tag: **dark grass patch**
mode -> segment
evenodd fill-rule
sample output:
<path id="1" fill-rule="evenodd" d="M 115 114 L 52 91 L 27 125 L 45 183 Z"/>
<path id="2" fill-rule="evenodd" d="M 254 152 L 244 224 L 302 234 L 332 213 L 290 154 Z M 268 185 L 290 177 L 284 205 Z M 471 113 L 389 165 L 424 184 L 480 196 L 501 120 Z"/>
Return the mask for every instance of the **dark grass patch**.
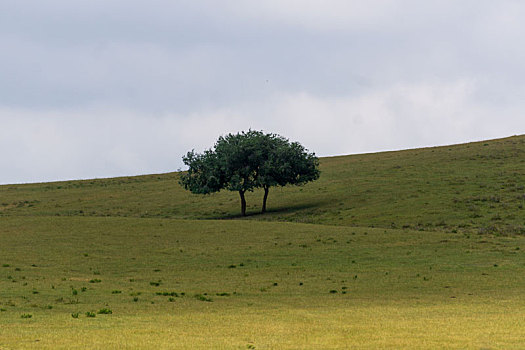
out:
<path id="1" fill-rule="evenodd" d="M 171 291 L 172 292 L 165 291 L 163 292 L 156 292 L 155 294 L 159 296 L 167 296 L 178 297 L 181 295 L 177 292 Z"/>
<path id="2" fill-rule="evenodd" d="M 200 301 L 207 302 L 212 302 L 214 301 L 210 298 L 202 294 L 196 294 L 195 293 L 194 298 Z"/>

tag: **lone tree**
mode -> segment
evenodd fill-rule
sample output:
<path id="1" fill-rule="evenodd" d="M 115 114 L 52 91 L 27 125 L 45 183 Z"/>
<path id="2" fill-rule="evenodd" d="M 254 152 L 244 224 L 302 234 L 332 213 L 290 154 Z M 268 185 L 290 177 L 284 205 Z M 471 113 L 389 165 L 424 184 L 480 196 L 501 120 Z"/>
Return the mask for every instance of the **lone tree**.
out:
<path id="1" fill-rule="evenodd" d="M 246 216 L 246 207 L 245 192 L 260 188 L 264 189 L 262 212 L 266 212 L 266 204 L 270 186 L 301 185 L 319 178 L 320 173 L 318 169 L 319 162 L 314 153 L 309 153 L 302 145 L 275 134 L 266 134 L 261 131 L 249 131 L 219 137 L 213 148 L 208 150 L 201 154 L 196 153 L 192 150 L 183 157 L 183 161 L 189 168 L 187 172 L 181 176 L 180 183 L 186 189 L 196 194 L 207 194 L 226 189 L 239 192 L 241 203 L 241 215 Z"/>

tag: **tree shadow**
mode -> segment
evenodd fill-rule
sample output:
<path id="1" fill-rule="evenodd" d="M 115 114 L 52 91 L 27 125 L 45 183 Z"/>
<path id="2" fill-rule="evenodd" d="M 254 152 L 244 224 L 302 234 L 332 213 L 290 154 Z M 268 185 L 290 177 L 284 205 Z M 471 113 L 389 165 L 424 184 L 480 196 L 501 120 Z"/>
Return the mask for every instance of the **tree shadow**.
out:
<path id="1" fill-rule="evenodd" d="M 262 217 L 266 216 L 270 218 L 277 214 L 290 214 L 306 210 L 315 208 L 319 208 L 323 206 L 323 204 L 330 202 L 328 201 L 315 201 L 317 202 L 300 203 L 292 205 L 282 206 L 267 208 L 266 214 L 259 211 L 253 211 L 247 212 L 245 216 L 242 216 L 240 213 L 224 215 L 217 215 L 209 216 L 201 219 L 210 220 L 226 220 L 241 219 L 258 217 Z"/>

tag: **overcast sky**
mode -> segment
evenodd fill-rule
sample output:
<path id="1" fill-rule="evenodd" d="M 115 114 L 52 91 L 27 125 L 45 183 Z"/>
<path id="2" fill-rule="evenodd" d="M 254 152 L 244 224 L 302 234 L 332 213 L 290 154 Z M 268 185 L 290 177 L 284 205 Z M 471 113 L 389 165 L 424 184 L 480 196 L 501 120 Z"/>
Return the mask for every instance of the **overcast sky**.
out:
<path id="1" fill-rule="evenodd" d="M 347 154 L 466 142 L 525 133 L 525 1 L 451 1 L 255 0 L 191 1 L 179 0 L 79 0 L 0 0 L 0 184 L 169 172 L 183 167 L 181 156 L 191 149 L 201 151 L 212 146 L 219 135 L 251 128 L 276 133 L 301 143 L 320 156 Z"/>

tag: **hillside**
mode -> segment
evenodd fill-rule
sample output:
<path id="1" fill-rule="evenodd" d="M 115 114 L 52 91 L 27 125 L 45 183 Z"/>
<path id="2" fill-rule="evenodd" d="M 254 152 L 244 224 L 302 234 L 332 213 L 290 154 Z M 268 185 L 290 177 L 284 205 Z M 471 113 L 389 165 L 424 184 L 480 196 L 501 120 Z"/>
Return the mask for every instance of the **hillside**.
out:
<path id="1" fill-rule="evenodd" d="M 524 260 L 525 240 L 525 136 L 452 146 L 321 159 L 321 179 L 306 186 L 272 189 L 269 200 L 270 212 L 258 215 L 262 194 L 258 192 L 248 195 L 250 217 L 240 218 L 237 193 L 224 192 L 208 196 L 192 195 L 178 185 L 178 173 L 95 180 L 0 186 L 0 350 L 23 349 L 221 349 L 419 349 L 424 348 L 471 349 L 491 348 L 522 349 L 525 336 Z"/>
<path id="2" fill-rule="evenodd" d="M 257 191 L 247 195 L 249 220 L 283 221 L 335 225 L 475 232 L 525 233 L 525 135 L 502 139 L 449 146 L 390 152 L 321 158 L 321 179 L 303 187 L 271 188 L 269 200 L 269 213 L 258 216 L 263 193 Z M 193 195 L 179 187 L 177 173 L 80 181 L 0 186 L 0 216 L 96 216 L 195 219 L 224 219 L 239 218 L 239 194 L 225 191 L 207 196 Z"/>

